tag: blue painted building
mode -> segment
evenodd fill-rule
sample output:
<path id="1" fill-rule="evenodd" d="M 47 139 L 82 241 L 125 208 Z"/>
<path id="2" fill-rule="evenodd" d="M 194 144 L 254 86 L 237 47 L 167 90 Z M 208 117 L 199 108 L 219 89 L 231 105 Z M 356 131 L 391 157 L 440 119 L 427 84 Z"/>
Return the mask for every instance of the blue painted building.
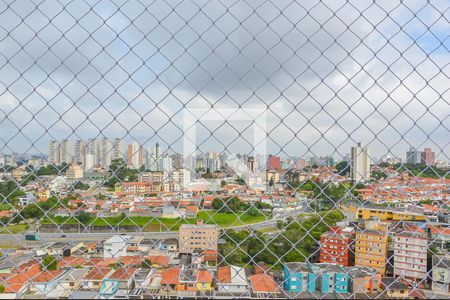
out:
<path id="1" fill-rule="evenodd" d="M 344 268 L 336 264 L 323 264 L 299 263 L 293 262 L 295 263 L 286 263 L 284 266 L 284 287 L 287 292 L 295 292 L 293 293 L 308 292 L 335 293 L 348 293 L 349 282 L 349 278 Z"/>

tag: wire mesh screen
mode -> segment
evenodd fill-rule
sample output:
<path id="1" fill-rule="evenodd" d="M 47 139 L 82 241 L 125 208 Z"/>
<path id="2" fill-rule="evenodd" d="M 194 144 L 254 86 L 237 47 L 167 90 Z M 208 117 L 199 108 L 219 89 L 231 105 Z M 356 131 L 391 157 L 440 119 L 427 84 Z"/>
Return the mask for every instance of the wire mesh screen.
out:
<path id="1" fill-rule="evenodd" d="M 449 120 L 450 4 L 447 0 L 411 1 L 328 0 L 316 1 L 208 0 L 185 1 L 177 0 L 92 0 L 0 0 L 0 297 L 16 298 L 398 298 L 447 298 L 450 294 L 450 227 Z"/>

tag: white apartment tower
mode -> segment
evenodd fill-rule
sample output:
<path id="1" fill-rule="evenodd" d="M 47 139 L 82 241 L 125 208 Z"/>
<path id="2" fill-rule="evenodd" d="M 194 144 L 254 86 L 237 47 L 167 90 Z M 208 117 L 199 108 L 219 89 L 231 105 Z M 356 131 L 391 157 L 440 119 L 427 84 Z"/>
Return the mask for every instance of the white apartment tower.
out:
<path id="1" fill-rule="evenodd" d="M 71 164 L 72 162 L 72 144 L 69 140 L 65 139 L 60 143 L 60 164 Z"/>
<path id="2" fill-rule="evenodd" d="M 76 162 L 78 164 L 85 165 L 85 150 L 86 146 L 85 142 L 81 140 L 76 140 L 74 146 L 74 162 Z"/>
<path id="3" fill-rule="evenodd" d="M 124 143 L 121 139 L 117 138 L 115 138 L 113 142 L 112 155 L 112 160 L 123 159 L 124 159 L 125 153 L 125 148 Z"/>
<path id="4" fill-rule="evenodd" d="M 370 155 L 368 146 L 361 146 L 361 143 L 358 143 L 356 147 L 351 147 L 351 151 L 350 174 L 351 178 L 354 182 L 358 182 L 367 181 L 370 179 Z"/>
<path id="5" fill-rule="evenodd" d="M 49 142 L 48 151 L 48 163 L 51 164 L 56 165 L 60 165 L 60 145 L 58 141 L 54 141 L 54 140 Z"/>
<path id="6" fill-rule="evenodd" d="M 98 165 L 99 164 L 100 152 L 100 147 L 98 141 L 95 139 L 89 139 L 86 146 L 85 162 L 84 167 L 85 171 L 89 170 Z"/>
<path id="7" fill-rule="evenodd" d="M 100 165 L 103 169 L 107 169 L 110 166 L 112 158 L 112 154 L 113 144 L 108 138 L 105 137 L 101 139 L 100 150 Z"/>

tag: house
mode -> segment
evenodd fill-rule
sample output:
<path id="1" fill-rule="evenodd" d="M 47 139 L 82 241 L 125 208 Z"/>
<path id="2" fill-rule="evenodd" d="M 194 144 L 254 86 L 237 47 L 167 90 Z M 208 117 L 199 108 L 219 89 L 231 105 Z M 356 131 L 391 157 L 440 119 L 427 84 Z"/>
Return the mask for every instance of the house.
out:
<path id="1" fill-rule="evenodd" d="M 388 277 L 383 277 L 382 280 L 382 284 L 384 291 L 382 295 L 381 294 L 382 298 L 386 298 L 387 297 L 392 298 L 403 299 L 408 298 L 409 292 L 409 287 L 405 284 L 398 278 Z"/>
<path id="2" fill-rule="evenodd" d="M 450 291 L 450 257 L 447 257 L 434 255 L 432 258 L 432 290 L 436 293 L 440 293 L 445 295 L 449 295 Z"/>
<path id="3" fill-rule="evenodd" d="M 249 287 L 247 280 L 247 276 L 244 268 L 235 266 L 224 266 L 218 268 L 217 273 L 217 288 L 219 293 L 236 293 L 241 294 L 247 292 Z"/>
<path id="4" fill-rule="evenodd" d="M 30 291 L 36 294 L 44 295 L 45 296 L 56 289 L 60 283 L 61 277 L 67 271 L 59 270 L 49 270 L 42 272 L 30 280 Z"/>
<path id="5" fill-rule="evenodd" d="M 113 270 L 111 269 L 94 267 L 93 269 L 86 274 L 82 280 L 82 287 L 83 289 L 96 290 L 100 289 L 101 284 L 104 278 L 109 277 L 107 276 L 113 272 Z"/>
<path id="6" fill-rule="evenodd" d="M 181 267 L 173 267 L 163 271 L 161 281 L 161 286 L 166 290 L 175 290 L 178 288 L 179 282 L 179 276 L 181 271 Z"/>
<path id="7" fill-rule="evenodd" d="M 249 278 L 252 292 L 256 295 L 256 297 L 268 298 L 272 296 L 277 295 L 281 293 L 277 283 L 275 282 L 274 278 L 270 275 L 263 273 L 258 274 L 250 275 Z"/>
<path id="8" fill-rule="evenodd" d="M 62 289 L 66 291 L 73 291 L 79 289 L 82 283 L 82 281 L 83 277 L 90 271 L 87 269 L 78 269 L 72 268 L 74 269 L 70 269 L 62 275 L 59 279 L 58 289 Z"/>
<path id="9" fill-rule="evenodd" d="M 27 195 L 18 198 L 21 206 L 26 206 L 36 202 L 37 200 L 36 198 L 33 194 L 29 193 L 25 194 Z"/>
<path id="10" fill-rule="evenodd" d="M 121 256 L 126 256 L 127 252 L 128 244 L 132 236 L 128 236 L 116 235 L 105 241 L 103 247 L 104 247 L 103 256 L 105 258 L 117 258 Z"/>
<path id="11" fill-rule="evenodd" d="M 148 260 L 150 261 L 152 267 L 157 268 L 165 268 L 169 266 L 169 257 L 167 256 L 161 255 L 157 255 L 155 256 L 149 256 Z"/>
<path id="12" fill-rule="evenodd" d="M 108 280 L 111 281 L 116 280 L 119 284 L 119 288 L 122 289 L 127 289 L 129 290 L 133 288 L 134 280 L 134 278 L 136 274 L 138 269 L 136 268 L 130 268 L 122 267 L 117 269 L 114 272 L 108 276 Z"/>
<path id="13" fill-rule="evenodd" d="M 212 290 L 212 285 L 213 275 L 209 271 L 193 268 L 188 268 L 184 266 L 180 270 L 177 290 L 182 291 L 208 291 Z"/>
<path id="14" fill-rule="evenodd" d="M 348 274 L 349 278 L 349 291 L 353 294 L 365 294 L 377 292 L 381 289 L 382 282 L 381 281 L 381 275 L 376 273 L 374 269 L 366 267 L 347 267 L 346 270 Z"/>
<path id="15" fill-rule="evenodd" d="M 188 205 L 185 209 L 185 218 L 197 218 L 197 215 L 199 211 L 199 207 L 198 206 Z"/>
<path id="16" fill-rule="evenodd" d="M 335 293 L 348 293 L 348 283 L 349 279 L 346 270 L 341 266 L 336 264 L 318 263 L 320 264 L 302 263 L 292 262 L 290 263 L 285 263 L 284 268 L 284 286 L 286 291 L 298 293 L 306 291 L 308 292 Z"/>

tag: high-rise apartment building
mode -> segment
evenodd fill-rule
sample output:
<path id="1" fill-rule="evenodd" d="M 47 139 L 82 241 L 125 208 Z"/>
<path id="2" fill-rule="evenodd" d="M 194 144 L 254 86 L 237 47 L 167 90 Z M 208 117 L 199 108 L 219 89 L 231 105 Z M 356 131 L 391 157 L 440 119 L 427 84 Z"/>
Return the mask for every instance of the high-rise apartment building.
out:
<path id="1" fill-rule="evenodd" d="M 120 138 L 116 138 L 113 140 L 112 151 L 112 155 L 111 159 L 114 160 L 122 159 L 123 160 L 125 156 L 125 148 L 124 143 Z"/>
<path id="2" fill-rule="evenodd" d="M 198 251 L 213 250 L 217 251 L 218 247 L 218 230 L 216 225 L 204 224 L 200 222 L 195 225 L 193 224 L 184 224 L 180 226 L 179 231 L 179 253 L 192 253 Z"/>
<path id="3" fill-rule="evenodd" d="M 85 152 L 86 152 L 85 156 L 85 160 L 84 169 L 86 171 L 91 169 L 99 164 L 100 158 L 100 146 L 97 140 L 95 139 L 89 139 L 86 145 Z"/>
<path id="4" fill-rule="evenodd" d="M 370 180 L 370 154 L 368 146 L 361 146 L 361 143 L 358 143 L 356 147 L 352 147 L 351 150 L 350 173 L 351 179 L 355 182 L 359 182 L 366 181 Z"/>
<path id="5" fill-rule="evenodd" d="M 422 233 L 405 231 L 395 234 L 394 242 L 394 276 L 419 282 L 427 280 L 427 258 L 428 242 L 427 237 Z"/>
<path id="6" fill-rule="evenodd" d="M 76 162 L 76 163 L 84 166 L 85 164 L 86 146 L 85 142 L 81 140 L 76 140 L 74 146 L 74 162 Z"/>
<path id="7" fill-rule="evenodd" d="M 146 159 L 146 169 L 152 171 L 159 171 L 160 163 L 159 164 L 160 156 L 160 147 L 158 143 L 156 143 L 155 147 L 153 147 L 149 148 L 148 152 L 148 156 Z"/>
<path id="8" fill-rule="evenodd" d="M 409 151 L 406 152 L 406 163 L 413 164 L 420 164 L 422 159 L 422 152 L 419 151 L 414 148 L 411 147 Z"/>
<path id="9" fill-rule="evenodd" d="M 112 160 L 113 144 L 108 138 L 104 137 L 101 139 L 100 148 L 100 165 L 103 169 L 107 169 L 110 165 Z"/>
<path id="10" fill-rule="evenodd" d="M 157 168 L 161 171 L 166 172 L 171 172 L 173 169 L 173 165 L 172 158 L 167 156 L 159 159 L 158 164 L 159 162 L 159 167 Z"/>
<path id="11" fill-rule="evenodd" d="M 207 172 L 212 173 L 216 172 L 216 171 L 220 170 L 221 166 L 220 157 L 218 153 L 216 152 L 207 152 L 206 155 L 204 162 L 204 165 Z"/>
<path id="12" fill-rule="evenodd" d="M 434 166 L 436 163 L 435 154 L 436 153 L 432 151 L 431 148 L 424 148 L 424 152 L 423 150 L 422 155 L 421 163 L 426 165 L 429 166 Z"/>
<path id="13" fill-rule="evenodd" d="M 68 164 L 72 163 L 72 144 L 69 140 L 65 139 L 60 143 L 60 163 L 63 164 Z"/>
<path id="14" fill-rule="evenodd" d="M 141 145 L 136 141 L 129 145 L 128 146 L 127 156 L 128 162 L 128 166 L 132 168 L 139 169 L 143 164 L 143 154 L 142 145 Z"/>
<path id="15" fill-rule="evenodd" d="M 60 145 L 58 141 L 57 141 L 54 140 L 49 142 L 48 151 L 48 163 L 51 164 L 56 165 L 60 165 Z"/>
<path id="16" fill-rule="evenodd" d="M 387 256 L 388 252 L 388 233 L 386 229 L 381 227 L 375 228 L 370 228 L 360 229 L 356 232 L 355 253 L 355 265 L 363 267 L 370 267 L 376 270 L 377 273 L 384 274 L 386 269 Z"/>

